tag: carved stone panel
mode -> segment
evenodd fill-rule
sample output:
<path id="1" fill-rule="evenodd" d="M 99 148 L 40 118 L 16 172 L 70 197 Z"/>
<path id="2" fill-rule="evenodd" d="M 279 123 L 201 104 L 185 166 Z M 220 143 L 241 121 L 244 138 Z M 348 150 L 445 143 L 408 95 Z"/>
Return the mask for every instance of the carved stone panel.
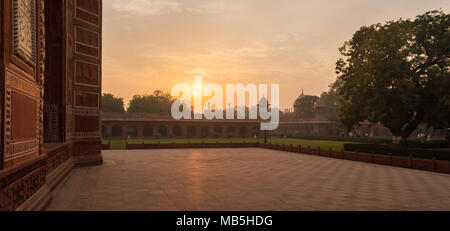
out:
<path id="1" fill-rule="evenodd" d="M 73 136 L 79 138 L 97 138 L 101 136 L 100 123 L 101 125 L 101 113 L 99 110 L 79 109 L 73 109 L 73 127 L 74 131 Z"/>
<path id="2" fill-rule="evenodd" d="M 99 73 L 99 69 L 100 69 L 98 64 L 88 63 L 90 62 L 77 61 L 75 65 L 75 76 L 76 84 L 98 87 L 100 82 L 99 78 L 100 74 Z"/>
<path id="3" fill-rule="evenodd" d="M 11 126 L 11 140 L 35 139 L 37 135 L 36 129 L 38 126 L 38 115 L 39 99 L 33 98 L 15 91 L 12 91 L 11 101 L 12 105 L 11 112 L 12 121 Z"/>
<path id="4" fill-rule="evenodd" d="M 86 108 L 99 109 L 99 102 L 100 98 L 98 93 L 92 93 L 88 92 L 76 91 L 75 94 L 75 106 L 78 108 Z"/>
<path id="5" fill-rule="evenodd" d="M 40 118 L 40 89 L 33 84 L 10 72 L 6 72 L 6 78 L 5 127 L 5 160 L 28 153 L 35 153 L 39 150 Z"/>
<path id="6" fill-rule="evenodd" d="M 36 60 L 36 41 L 37 37 L 36 28 L 36 0 L 13 0 L 12 8 L 13 34 L 12 44 L 14 54 L 22 59 L 31 66 L 35 66 Z"/>

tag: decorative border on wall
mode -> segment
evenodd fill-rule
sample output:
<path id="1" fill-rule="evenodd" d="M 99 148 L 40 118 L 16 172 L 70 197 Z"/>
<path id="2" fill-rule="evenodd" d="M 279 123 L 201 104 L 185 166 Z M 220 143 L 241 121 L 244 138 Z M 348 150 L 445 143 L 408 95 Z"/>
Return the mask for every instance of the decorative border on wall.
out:
<path id="1" fill-rule="evenodd" d="M 16 209 L 28 199 L 41 188 L 45 184 L 47 172 L 47 161 L 43 159 L 36 162 L 31 165 L 21 169 L 1 179 L 0 184 L 0 211 L 5 210 L 12 211 Z"/>
<path id="2" fill-rule="evenodd" d="M 36 138 L 27 140 L 23 140 L 16 142 L 13 141 L 11 132 L 12 132 L 12 92 L 17 91 L 29 97 L 40 101 L 41 89 L 15 75 L 11 72 L 7 71 L 6 74 L 6 83 L 5 90 L 6 94 L 5 101 L 5 132 L 4 136 L 5 142 L 5 153 L 4 159 L 6 160 L 22 154 L 24 154 L 35 151 L 38 152 L 40 143 L 40 130 L 41 124 L 40 122 L 36 123 L 37 127 Z M 37 116 L 36 120 L 41 121 L 40 113 L 41 107 L 39 103 L 37 103 Z"/>
<path id="3" fill-rule="evenodd" d="M 6 147 L 5 157 L 6 159 L 22 154 L 32 151 L 38 151 L 39 147 L 39 140 L 30 140 L 28 141 L 27 141 L 11 143 Z"/>
<path id="4" fill-rule="evenodd" d="M 81 109 L 99 109 L 100 95 L 100 94 L 95 92 L 81 91 L 74 91 L 74 107 Z M 77 104 L 80 102 L 77 102 L 77 95 L 80 94 L 84 94 L 82 93 L 87 94 L 96 95 L 97 97 L 96 106 L 94 107 L 85 106 Z"/>
<path id="5" fill-rule="evenodd" d="M 48 164 L 47 169 L 48 173 L 51 173 L 59 167 L 65 163 L 70 159 L 71 155 L 69 148 L 66 148 L 62 150 L 57 152 L 58 153 L 51 153 L 47 154 L 49 155 L 47 162 Z"/>
<path id="6" fill-rule="evenodd" d="M 100 138 L 101 136 L 101 128 L 102 118 L 101 113 L 99 110 L 79 109 L 72 109 L 73 114 L 72 115 L 72 125 L 74 130 L 72 136 L 72 137 L 77 138 Z M 99 131 L 93 132 L 75 132 L 76 125 L 75 122 L 75 117 L 78 116 L 98 116 L 99 120 Z"/>
<path id="7" fill-rule="evenodd" d="M 41 148 L 44 143 L 44 101 L 45 87 L 44 89 L 45 82 L 46 48 L 46 41 L 45 12 L 45 0 L 38 0 L 39 2 L 39 46 L 40 50 L 39 51 L 39 67 L 38 72 L 39 70 L 40 90 L 40 94 L 39 115 L 38 113 L 39 119 L 38 127 L 39 137 L 39 144 Z"/>
<path id="8" fill-rule="evenodd" d="M 40 98 L 40 88 L 24 80 L 11 72 L 7 71 L 6 74 L 6 87 L 9 88 L 13 88 L 22 92 L 32 97 L 36 98 Z"/>
<path id="9" fill-rule="evenodd" d="M 68 105 L 73 105 L 73 96 L 72 98 L 74 88 L 73 84 L 74 80 L 75 64 L 74 51 L 75 53 L 75 43 L 74 39 L 75 27 L 74 17 L 75 13 L 75 4 L 73 0 L 66 0 L 65 3 L 66 12 L 65 17 L 66 18 L 65 25 L 66 33 L 65 31 L 66 36 L 65 43 L 66 48 L 65 54 L 66 52 L 66 60 L 64 65 L 65 73 L 66 85 L 65 94 L 68 96 L 65 103 Z M 66 134 L 66 138 L 68 137 Z M 68 123 L 68 121 L 65 122 Z"/>
<path id="10" fill-rule="evenodd" d="M 17 56 L 24 60 L 25 62 L 34 67 L 36 62 L 36 42 L 37 38 L 36 27 L 36 0 L 13 0 L 12 7 L 12 22 L 13 20 L 12 33 L 13 37 L 12 42 L 13 53 Z"/>
<path id="11" fill-rule="evenodd" d="M 77 85 L 83 86 L 96 87 L 100 87 L 101 77 L 101 69 L 100 64 L 85 61 L 77 60 L 76 59 L 74 66 L 74 83 Z M 98 71 L 97 76 L 97 84 L 88 84 L 79 82 L 77 78 L 77 67 L 76 69 L 77 63 L 83 63 L 91 65 L 97 66 Z M 99 57 L 94 57 L 97 58 Z"/>
<path id="12" fill-rule="evenodd" d="M 89 133 L 85 132 L 75 132 L 73 135 L 73 137 L 78 138 L 99 138 L 101 136 L 101 132 L 93 132 Z"/>

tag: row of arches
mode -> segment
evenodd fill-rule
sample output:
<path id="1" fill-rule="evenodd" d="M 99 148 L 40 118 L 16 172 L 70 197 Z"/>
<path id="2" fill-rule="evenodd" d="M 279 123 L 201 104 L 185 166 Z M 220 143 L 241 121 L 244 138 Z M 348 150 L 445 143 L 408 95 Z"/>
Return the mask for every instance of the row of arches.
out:
<path id="1" fill-rule="evenodd" d="M 196 137 L 209 138 L 232 137 L 253 137 L 259 135 L 259 127 L 255 126 L 254 127 L 244 126 L 189 126 L 185 127 L 181 126 L 173 126 L 171 127 L 163 125 L 157 126 L 153 126 L 147 125 L 142 127 L 134 126 L 112 125 L 109 129 L 103 124 L 102 131 L 104 137 Z M 137 131 L 142 128 L 141 132 Z"/>

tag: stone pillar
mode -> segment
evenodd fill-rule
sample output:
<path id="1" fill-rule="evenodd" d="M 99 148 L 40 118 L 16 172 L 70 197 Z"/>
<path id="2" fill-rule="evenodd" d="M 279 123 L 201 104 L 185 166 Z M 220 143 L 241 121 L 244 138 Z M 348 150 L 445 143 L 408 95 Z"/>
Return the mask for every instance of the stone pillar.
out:
<path id="1" fill-rule="evenodd" d="M 188 126 L 182 125 L 180 125 L 182 132 L 181 130 L 182 134 L 181 134 L 184 139 L 187 135 L 188 131 L 188 129 L 187 131 Z"/>
<path id="2" fill-rule="evenodd" d="M 208 126 L 208 132 L 209 130 L 208 138 L 216 138 L 214 137 L 215 133 L 214 130 L 215 126 Z"/>
<path id="3" fill-rule="evenodd" d="M 195 129 L 195 133 L 193 137 L 196 137 L 197 138 L 201 136 L 202 129 L 201 131 L 202 127 L 197 125 L 193 125 L 193 126 Z"/>
<path id="4" fill-rule="evenodd" d="M 172 137 L 174 135 L 173 128 L 174 130 L 174 126 L 173 125 L 169 126 L 168 124 L 167 129 L 167 135 L 168 137 Z"/>
<path id="5" fill-rule="evenodd" d="M 223 137 L 227 137 L 228 136 L 227 131 L 227 127 L 222 127 L 222 133 Z"/>
<path id="6" fill-rule="evenodd" d="M 126 139 L 128 138 L 128 128 L 125 124 L 125 126 L 122 126 L 122 137 Z"/>
<path id="7" fill-rule="evenodd" d="M 227 132 L 228 135 L 232 137 L 230 138 L 235 138 L 236 132 L 236 128 L 233 127 L 235 126 L 229 126 L 234 128 L 235 129 L 230 131 L 232 132 L 229 133 Z"/>
<path id="8" fill-rule="evenodd" d="M 158 128 L 159 130 L 159 128 L 157 124 L 153 124 L 155 125 L 152 125 L 153 132 L 152 136 L 153 135 L 155 138 L 159 132 Z"/>
<path id="9" fill-rule="evenodd" d="M 200 129 L 196 126 L 191 126 L 195 129 L 195 133 L 190 135 L 193 137 L 192 138 L 200 137 L 199 136 L 199 132 L 201 132 L 197 129 Z"/>
<path id="10" fill-rule="evenodd" d="M 144 137 L 143 131 L 144 127 L 143 125 L 138 125 L 136 126 L 137 130 L 137 137 L 142 138 Z"/>

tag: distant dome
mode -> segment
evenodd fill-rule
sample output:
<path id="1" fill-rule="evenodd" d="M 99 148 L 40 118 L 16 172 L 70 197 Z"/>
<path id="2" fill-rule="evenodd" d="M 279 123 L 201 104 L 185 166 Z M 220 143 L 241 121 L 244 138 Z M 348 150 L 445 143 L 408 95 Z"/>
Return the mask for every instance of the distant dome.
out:
<path id="1" fill-rule="evenodd" d="M 303 88 L 302 91 L 302 92 L 300 96 L 298 97 L 301 99 L 305 97 L 304 90 Z"/>

